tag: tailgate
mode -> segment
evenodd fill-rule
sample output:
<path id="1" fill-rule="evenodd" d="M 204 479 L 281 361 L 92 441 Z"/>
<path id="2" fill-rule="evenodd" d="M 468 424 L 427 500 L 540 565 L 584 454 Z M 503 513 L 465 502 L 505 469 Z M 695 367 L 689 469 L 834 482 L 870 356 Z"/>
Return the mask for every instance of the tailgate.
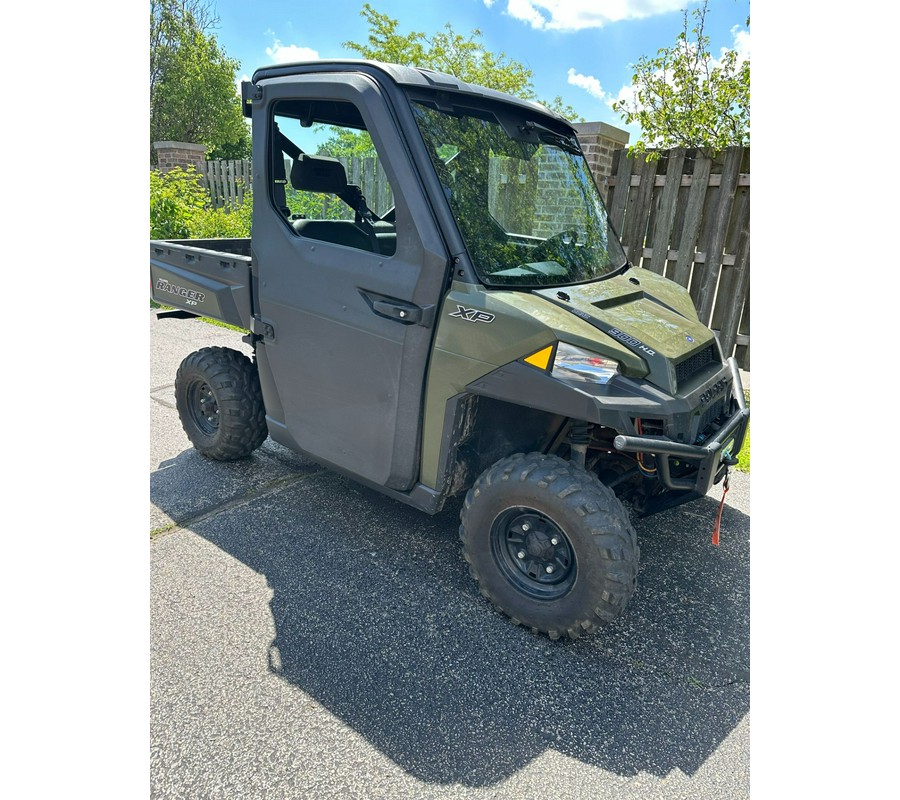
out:
<path id="1" fill-rule="evenodd" d="M 157 302 L 250 330 L 252 312 L 250 295 L 251 257 L 182 243 L 178 241 L 152 240 L 150 244 L 151 297 Z"/>

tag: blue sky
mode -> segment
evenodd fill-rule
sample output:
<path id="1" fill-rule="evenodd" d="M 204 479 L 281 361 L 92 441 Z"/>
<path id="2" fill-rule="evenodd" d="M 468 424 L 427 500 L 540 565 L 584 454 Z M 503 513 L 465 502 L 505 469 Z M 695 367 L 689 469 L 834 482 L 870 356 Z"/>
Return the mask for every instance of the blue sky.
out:
<path id="1" fill-rule="evenodd" d="M 464 34 L 479 28 L 485 48 L 520 62 L 532 70 L 535 89 L 540 98 L 549 100 L 558 95 L 587 121 L 602 121 L 630 131 L 632 144 L 640 130 L 626 125 L 608 104 L 631 84 L 631 63 L 673 43 L 682 26 L 682 8 L 698 8 L 699 0 L 456 0 L 452 3 L 417 0 L 374 0 L 370 4 L 379 12 L 398 20 L 401 35 L 417 30 L 431 35 L 450 22 L 457 33 Z M 341 44 L 346 41 L 366 42 L 369 26 L 360 14 L 364 0 L 297 0 L 291 4 L 275 0 L 216 0 L 220 26 L 214 34 L 228 55 L 241 61 L 241 74 L 248 77 L 258 66 L 310 58 L 359 57 Z M 748 0 L 710 0 L 706 23 L 713 55 L 725 47 L 736 47 L 749 55 L 749 33 L 744 24 L 750 11 Z"/>

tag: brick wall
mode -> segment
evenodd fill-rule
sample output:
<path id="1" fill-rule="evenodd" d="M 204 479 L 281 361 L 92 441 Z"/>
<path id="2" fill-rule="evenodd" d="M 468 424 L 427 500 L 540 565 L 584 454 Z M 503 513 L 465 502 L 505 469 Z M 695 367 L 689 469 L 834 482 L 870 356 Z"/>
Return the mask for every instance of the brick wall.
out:
<path id="1" fill-rule="evenodd" d="M 201 165 L 205 160 L 206 146 L 185 142 L 161 141 L 152 144 L 157 153 L 158 167 L 161 172 L 166 172 L 176 167 L 186 168 L 193 165 L 199 173 L 201 169 Z"/>
<path id="2" fill-rule="evenodd" d="M 494 158 L 490 159 L 491 212 L 507 231 L 544 238 L 563 230 L 582 227 L 582 223 L 572 217 L 573 209 L 582 208 L 584 203 L 567 169 L 554 159 L 541 155 L 527 164 L 513 159 Z M 608 178 L 611 176 L 613 153 L 626 147 L 629 139 L 629 133 L 602 122 L 575 124 L 579 141 L 602 197 L 606 196 Z"/>
<path id="3" fill-rule="evenodd" d="M 542 201 L 534 210 L 534 226 L 532 235 L 544 238 L 564 230 L 577 227 L 577 221 L 572 218 L 573 209 L 584 208 L 584 203 L 576 186 L 573 182 L 567 167 L 557 159 L 544 156 L 538 159 L 537 195 Z"/>
<path id="4" fill-rule="evenodd" d="M 606 197 L 608 179 L 611 175 L 613 154 L 617 150 L 624 149 L 627 145 L 630 137 L 629 133 L 603 122 L 588 122 L 573 124 L 577 133 L 579 142 L 589 164 L 602 196 Z"/>

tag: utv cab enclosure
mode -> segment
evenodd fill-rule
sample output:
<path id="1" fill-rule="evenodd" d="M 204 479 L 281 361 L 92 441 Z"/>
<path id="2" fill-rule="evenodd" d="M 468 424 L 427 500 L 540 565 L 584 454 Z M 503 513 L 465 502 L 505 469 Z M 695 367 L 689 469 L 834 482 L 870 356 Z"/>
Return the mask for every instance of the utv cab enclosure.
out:
<path id="1" fill-rule="evenodd" d="M 151 241 L 151 294 L 156 301 L 176 309 L 160 316 L 207 316 L 244 328 L 255 358 L 227 348 L 206 348 L 186 357 L 176 376 L 176 404 L 187 435 L 200 452 L 216 460 L 246 457 L 267 437 L 390 496 L 434 515 L 450 497 L 465 494 L 460 527 L 464 556 L 483 594 L 516 622 L 552 637 L 578 636 L 620 616 L 634 591 L 640 549 L 624 501 L 641 516 L 701 497 L 725 476 L 740 449 L 749 417 L 735 360 L 724 358 L 714 334 L 700 322 L 686 289 L 627 261 L 571 125 L 542 106 L 427 70 L 365 61 L 319 61 L 261 68 L 243 86 L 243 110 L 252 120 L 252 235 L 251 239 Z"/>

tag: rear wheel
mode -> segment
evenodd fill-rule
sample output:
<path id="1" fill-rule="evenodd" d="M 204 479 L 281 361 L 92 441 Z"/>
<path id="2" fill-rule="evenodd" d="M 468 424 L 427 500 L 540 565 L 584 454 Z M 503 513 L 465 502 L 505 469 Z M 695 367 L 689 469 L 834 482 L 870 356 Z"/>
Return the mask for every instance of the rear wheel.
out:
<path id="1" fill-rule="evenodd" d="M 461 534 L 465 558 L 482 592 L 497 608 L 517 622 L 554 639 L 566 634 L 573 639 L 621 616 L 634 591 L 639 558 L 635 532 L 625 510 L 612 491 L 590 474 L 557 457 L 536 453 L 518 454 L 500 461 L 481 475 L 467 495 L 461 515 Z"/>
<path id="2" fill-rule="evenodd" d="M 235 460 L 246 457 L 262 444 L 267 436 L 264 408 L 257 368 L 247 356 L 235 350 L 219 347 L 208 347 L 195 352 L 185 358 L 178 370 L 175 383 L 176 406 L 185 432 L 196 449 L 204 455 L 217 460 Z"/>

